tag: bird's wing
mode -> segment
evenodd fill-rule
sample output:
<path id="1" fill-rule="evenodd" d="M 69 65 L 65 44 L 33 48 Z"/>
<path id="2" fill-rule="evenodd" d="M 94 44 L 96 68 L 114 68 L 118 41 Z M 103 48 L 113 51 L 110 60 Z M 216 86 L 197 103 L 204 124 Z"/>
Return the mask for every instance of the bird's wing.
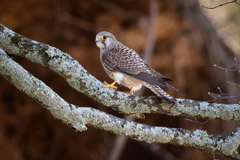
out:
<path id="1" fill-rule="evenodd" d="M 138 54 L 134 51 L 129 49 L 130 50 L 120 51 L 122 52 L 116 51 L 108 51 L 102 54 L 101 59 L 102 62 L 105 67 L 112 71 L 117 71 L 125 74 L 132 77 L 143 81 L 148 83 L 157 85 L 164 88 L 178 90 L 176 89 L 165 82 L 163 81 L 172 81 L 172 80 L 151 69 L 146 62 L 142 60 Z"/>

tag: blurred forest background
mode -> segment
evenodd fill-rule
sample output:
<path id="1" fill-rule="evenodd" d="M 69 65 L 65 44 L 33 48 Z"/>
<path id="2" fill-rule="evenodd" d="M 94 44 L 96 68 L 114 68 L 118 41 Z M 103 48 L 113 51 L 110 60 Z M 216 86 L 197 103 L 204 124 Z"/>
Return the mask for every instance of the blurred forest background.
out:
<path id="1" fill-rule="evenodd" d="M 240 6 L 234 3 L 212 10 L 201 8 L 200 4 L 211 7 L 226 1 L 191 0 L 91 0 L 0 0 L 0 22 L 10 29 L 31 39 L 54 46 L 74 57 L 81 65 L 100 81 L 112 82 L 102 68 L 99 57 L 99 49 L 95 45 L 95 35 L 101 31 L 109 31 L 121 42 L 138 52 L 144 59 L 148 60 L 151 67 L 174 81 L 171 85 L 179 89 L 179 92 L 168 91 L 173 97 L 191 99 L 201 101 L 206 101 L 214 99 L 207 92 L 218 93 L 217 87 L 221 88 L 223 92 L 239 94 L 239 88 L 224 81 L 239 82 L 239 74 L 232 72 L 226 72 L 213 66 L 213 64 L 228 68 L 235 68 L 234 55 L 239 56 L 240 50 L 239 44 L 240 38 L 239 20 Z M 213 160 L 213 155 L 209 153 L 204 153 L 193 148 L 180 147 L 167 144 L 149 144 L 128 139 L 125 146 L 119 147 L 120 143 L 116 142 L 116 135 L 90 127 L 84 132 L 76 132 L 60 121 L 55 119 L 48 111 L 17 89 L 1 76 L 0 78 L 0 160 L 73 160 L 77 159 L 86 160 L 103 160 L 112 159 L 113 154 L 120 160 L 192 160 Z M 49 69 L 41 66 L 21 57 L 9 55 L 36 77 L 43 81 L 68 102 L 80 106 L 93 107 L 119 117 L 124 116 L 94 101 L 71 88 L 64 79 Z M 195 119 L 187 117 L 173 117 L 157 114 L 148 114 L 144 120 L 135 120 L 145 124 L 159 126 L 184 128 L 189 130 L 202 129 L 213 135 L 221 135 L 230 132 L 239 125 L 236 121 L 206 120 L 197 119 L 205 124 L 195 123 Z M 146 89 L 142 94 L 146 96 L 155 95 L 151 91 Z M 215 155 L 217 159 L 226 160 L 227 158 L 221 155 Z M 238 100 L 227 100 L 223 103 L 238 103 Z M 122 91 L 127 89 L 123 87 L 118 88 Z"/>

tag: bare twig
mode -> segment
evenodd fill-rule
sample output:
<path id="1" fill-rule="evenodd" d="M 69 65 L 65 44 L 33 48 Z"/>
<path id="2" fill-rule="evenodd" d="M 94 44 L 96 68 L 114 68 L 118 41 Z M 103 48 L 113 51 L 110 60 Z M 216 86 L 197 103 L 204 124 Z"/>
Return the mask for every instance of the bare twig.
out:
<path id="1" fill-rule="evenodd" d="M 236 55 L 234 59 L 235 63 L 236 69 L 230 69 L 223 67 L 221 67 L 215 64 L 213 66 L 226 71 L 226 72 L 229 71 L 236 72 L 236 71 L 240 73 L 240 65 L 239 61 L 237 61 Z"/>
<path id="2" fill-rule="evenodd" d="M 235 4 L 240 5 L 237 1 L 238 0 L 231 0 L 233 1 L 226 2 L 221 4 L 214 7 L 207 7 L 203 5 L 200 6 L 207 9 L 214 9 L 231 3 L 237 3 Z"/>
<path id="3" fill-rule="evenodd" d="M 213 66 L 226 71 L 231 71 L 235 72 L 239 70 L 236 69 L 230 69 L 218 66 L 219 65 L 214 64 Z"/>
<path id="4" fill-rule="evenodd" d="M 191 119 L 186 118 L 184 119 L 193 123 L 200 124 L 200 128 L 198 129 L 201 129 L 205 123 L 206 125 L 206 123 L 210 121 L 208 120 L 207 120 L 203 122 L 198 121 L 196 117 L 195 120 L 191 120 Z"/>
<path id="5" fill-rule="evenodd" d="M 229 121 L 235 125 L 235 126 L 229 129 L 222 133 L 222 135 L 226 134 L 234 129 L 238 128 L 239 126 L 240 128 L 240 123 L 239 122 L 231 121 Z"/>
<path id="6" fill-rule="evenodd" d="M 232 94 L 224 93 L 221 91 L 220 87 L 216 88 L 220 91 L 220 94 L 210 93 L 211 92 L 207 93 L 214 99 L 212 100 L 207 101 L 210 102 L 218 100 L 227 99 L 239 98 L 240 96 L 240 95 L 236 94 Z M 223 70 L 228 71 L 236 72 L 236 71 L 240 73 L 240 64 L 237 60 L 236 55 L 234 59 L 235 63 L 236 69 L 230 69 L 218 66 L 219 65 L 214 64 L 214 66 L 218 68 Z M 229 80 L 225 80 L 227 83 L 235 85 L 239 87 L 240 87 L 240 85 L 236 83 L 228 81 Z"/>
<path id="7" fill-rule="evenodd" d="M 212 100 L 207 101 L 210 102 L 218 100 L 228 99 L 239 98 L 240 96 L 240 95 L 236 94 L 232 94 L 224 93 L 221 91 L 220 87 L 217 87 L 218 91 L 219 89 L 220 94 L 212 93 L 208 92 L 208 94 L 214 99 Z"/>
<path id="8" fill-rule="evenodd" d="M 227 83 L 235 85 L 239 87 L 240 87 L 240 85 L 236 83 L 225 80 Z"/>

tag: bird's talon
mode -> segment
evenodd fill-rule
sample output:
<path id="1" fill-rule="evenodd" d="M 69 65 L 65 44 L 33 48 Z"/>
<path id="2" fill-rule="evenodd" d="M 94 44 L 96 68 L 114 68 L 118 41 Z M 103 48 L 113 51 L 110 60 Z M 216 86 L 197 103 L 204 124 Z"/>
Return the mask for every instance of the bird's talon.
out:
<path id="1" fill-rule="evenodd" d="M 116 82 L 115 80 L 112 84 L 108 84 L 108 83 L 104 81 L 104 85 L 105 83 L 106 85 L 102 87 L 107 88 L 112 88 L 117 89 L 117 86 L 114 86 Z"/>

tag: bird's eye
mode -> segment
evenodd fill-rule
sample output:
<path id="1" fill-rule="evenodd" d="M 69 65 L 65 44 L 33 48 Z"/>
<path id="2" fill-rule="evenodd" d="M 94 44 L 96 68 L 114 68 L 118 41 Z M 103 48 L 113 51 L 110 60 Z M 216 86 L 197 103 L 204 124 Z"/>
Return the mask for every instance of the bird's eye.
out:
<path id="1" fill-rule="evenodd" d="M 100 37 L 104 40 L 108 37 L 105 36 Z"/>

